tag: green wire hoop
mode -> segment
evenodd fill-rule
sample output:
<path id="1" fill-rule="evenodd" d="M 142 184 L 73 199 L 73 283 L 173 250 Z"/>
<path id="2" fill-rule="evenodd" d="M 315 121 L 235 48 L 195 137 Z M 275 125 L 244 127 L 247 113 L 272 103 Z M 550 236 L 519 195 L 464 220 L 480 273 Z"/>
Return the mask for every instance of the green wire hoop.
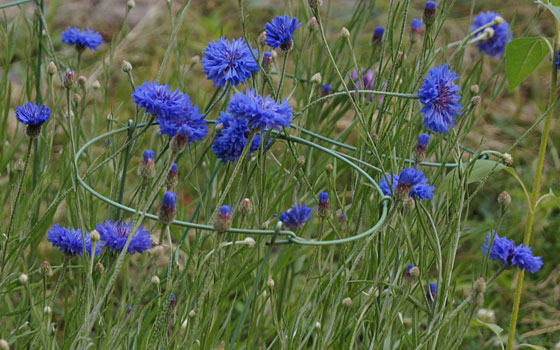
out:
<path id="1" fill-rule="evenodd" d="M 297 236 L 293 231 L 285 230 L 266 230 L 235 228 L 231 228 L 228 232 L 252 235 L 267 235 L 271 236 L 278 235 L 286 238 L 283 240 L 276 240 L 270 244 L 286 244 L 291 243 L 303 245 L 331 245 L 347 243 L 357 240 L 372 234 L 382 227 L 387 216 L 388 210 L 388 203 L 392 200 L 390 196 L 385 196 L 377 182 L 361 168 L 345 157 L 325 147 L 316 144 L 310 141 L 295 136 L 276 133 L 277 138 L 287 141 L 296 142 L 316 149 L 336 158 L 351 167 L 371 183 L 380 196 L 381 215 L 378 221 L 371 227 L 363 232 L 353 236 L 340 239 L 321 241 L 310 240 Z M 143 123 L 113 130 L 94 137 L 84 144 L 77 152 L 74 159 L 75 166 L 79 170 L 78 163 L 81 154 L 90 146 L 94 143 L 120 133 L 127 132 L 132 128 L 141 128 L 147 125 Z M 145 214 L 142 212 L 114 201 L 102 195 L 86 183 L 79 173 L 77 175 L 78 182 L 90 193 L 94 196 L 112 206 L 127 212 L 132 213 Z M 200 224 L 178 220 L 174 220 L 171 224 L 179 226 L 196 229 L 212 231 L 216 231 L 213 226 Z M 146 218 L 158 221 L 158 216 L 149 213 L 145 213 Z M 215 121 L 206 121 L 210 124 L 215 124 Z M 153 122 L 150 127 L 158 124 Z"/>

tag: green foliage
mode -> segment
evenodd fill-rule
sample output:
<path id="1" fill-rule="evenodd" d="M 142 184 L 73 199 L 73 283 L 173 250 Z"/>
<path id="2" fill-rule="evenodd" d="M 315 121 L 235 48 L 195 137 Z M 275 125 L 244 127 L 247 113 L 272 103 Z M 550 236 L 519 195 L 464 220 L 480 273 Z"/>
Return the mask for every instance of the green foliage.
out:
<path id="1" fill-rule="evenodd" d="M 511 91 L 524 81 L 538 66 L 547 54 L 552 54 L 553 55 L 544 39 L 540 38 L 519 38 L 513 40 L 507 45 L 505 54 L 506 62 L 506 73 L 508 80 L 509 90 Z"/>

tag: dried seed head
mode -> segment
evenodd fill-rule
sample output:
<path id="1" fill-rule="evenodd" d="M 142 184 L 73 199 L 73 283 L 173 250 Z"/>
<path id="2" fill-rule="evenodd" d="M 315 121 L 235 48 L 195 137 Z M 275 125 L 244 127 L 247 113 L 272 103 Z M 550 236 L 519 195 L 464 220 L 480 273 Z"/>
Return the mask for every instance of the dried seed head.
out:
<path id="1" fill-rule="evenodd" d="M 472 85 L 470 89 L 471 93 L 475 94 L 476 96 L 479 93 L 480 89 L 479 85 L 475 84 L 473 85 Z"/>
<path id="2" fill-rule="evenodd" d="M 130 9 L 134 8 L 136 5 L 135 1 L 133 0 L 129 0 L 127 3 L 127 8 Z"/>

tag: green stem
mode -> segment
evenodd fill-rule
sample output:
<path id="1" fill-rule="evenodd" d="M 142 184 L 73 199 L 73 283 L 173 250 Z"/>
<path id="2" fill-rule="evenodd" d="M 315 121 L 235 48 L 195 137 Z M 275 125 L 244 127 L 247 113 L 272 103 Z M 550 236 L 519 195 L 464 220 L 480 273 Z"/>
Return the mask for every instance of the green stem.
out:
<path id="1" fill-rule="evenodd" d="M 529 206 L 527 222 L 526 223 L 523 244 L 528 247 L 531 237 L 537 200 L 539 196 L 540 188 L 545 156 L 553 113 L 550 109 L 545 120 L 544 128 L 539 149 L 538 156 L 536 173 L 534 179 L 530 205 Z M 514 301 L 511 317 L 511 320 L 508 337 L 507 350 L 512 350 L 514 340 L 523 284 L 525 270 L 521 270 L 518 276 Z M 551 85 L 551 89 L 549 97 L 549 105 L 551 105 L 556 97 L 557 71 L 556 65 L 553 62 L 552 66 Z M 556 25 L 555 44 L 554 53 L 558 50 L 560 38 L 560 30 L 558 21 L 555 21 Z"/>
<path id="2" fill-rule="evenodd" d="M 284 54 L 282 68 L 280 78 L 280 80 L 276 96 L 276 101 L 280 100 L 281 96 L 281 91 L 285 74 L 286 67 L 287 63 L 287 59 L 289 54 L 289 51 L 284 51 Z"/>
<path id="3" fill-rule="evenodd" d="M 8 227 L 6 240 L 2 252 L 2 258 L 0 270 L 0 281 L 3 275 L 7 250 L 9 242 L 15 219 L 15 215 L 18 206 L 22 188 L 29 161 L 31 150 L 33 144 L 34 138 L 29 137 L 27 150 L 25 155 L 24 162 L 24 168 L 22 173 L 20 177 L 12 210 L 10 214 L 10 218 Z"/>

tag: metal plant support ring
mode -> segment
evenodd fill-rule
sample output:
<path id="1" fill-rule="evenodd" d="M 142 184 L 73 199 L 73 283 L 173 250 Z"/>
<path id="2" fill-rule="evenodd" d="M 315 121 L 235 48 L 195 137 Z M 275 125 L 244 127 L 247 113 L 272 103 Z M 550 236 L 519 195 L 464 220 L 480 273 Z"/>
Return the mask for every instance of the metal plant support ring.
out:
<path id="1" fill-rule="evenodd" d="M 362 176 L 372 185 L 379 194 L 381 209 L 381 215 L 379 219 L 375 224 L 365 231 L 353 236 L 339 239 L 320 241 L 310 240 L 297 236 L 293 231 L 285 230 L 278 231 L 274 230 L 245 229 L 241 228 L 231 228 L 228 232 L 251 235 L 262 235 L 273 236 L 276 234 L 285 238 L 284 239 L 275 241 L 274 244 L 284 244 L 293 243 L 303 245 L 331 245 L 347 243 L 363 238 L 372 234 L 382 228 L 388 214 L 388 208 L 392 198 L 384 195 L 379 185 L 370 175 L 357 165 L 342 155 L 322 146 L 316 144 L 310 141 L 295 136 L 278 133 L 275 136 L 288 142 L 296 142 L 314 148 L 331 156 L 345 163 Z M 97 142 L 117 134 L 130 131 L 130 128 L 139 128 L 146 127 L 146 124 L 138 124 L 113 130 L 94 137 L 87 142 L 78 150 L 74 159 L 76 168 L 79 169 L 78 164 L 81 155 L 88 147 Z M 94 196 L 112 206 L 133 214 L 138 213 L 142 216 L 143 212 L 114 201 L 98 192 L 86 183 L 79 173 L 77 175 L 78 182 L 90 193 Z M 211 231 L 216 231 L 213 226 L 178 220 L 174 220 L 171 224 L 179 226 L 196 229 Z M 158 216 L 150 213 L 145 213 L 145 217 L 152 220 L 158 220 Z M 156 125 L 158 123 L 152 123 L 149 127 Z M 208 123 L 214 124 L 214 121 L 208 121 Z"/>

